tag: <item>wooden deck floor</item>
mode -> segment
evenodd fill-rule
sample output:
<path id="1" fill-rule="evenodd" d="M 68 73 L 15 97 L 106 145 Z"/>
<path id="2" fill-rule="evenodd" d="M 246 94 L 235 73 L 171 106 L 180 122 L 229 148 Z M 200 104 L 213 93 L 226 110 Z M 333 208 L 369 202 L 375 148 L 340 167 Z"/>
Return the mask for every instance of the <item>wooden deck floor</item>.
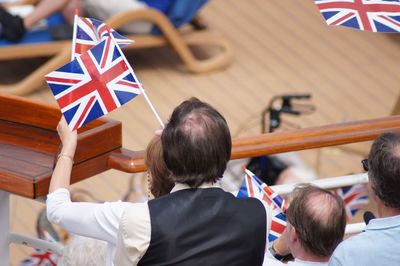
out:
<path id="1" fill-rule="evenodd" d="M 310 93 L 316 110 L 312 115 L 284 118 L 300 127 L 306 127 L 389 115 L 399 93 L 400 85 L 400 36 L 363 32 L 341 27 L 327 27 L 312 1 L 273 0 L 269 1 L 249 0 L 214 0 L 209 3 L 202 13 L 207 19 L 212 29 L 229 39 L 235 49 L 235 60 L 227 70 L 205 75 L 193 75 L 186 72 L 178 58 L 170 48 L 129 51 L 127 55 L 159 113 L 165 121 L 174 107 L 188 97 L 195 96 L 210 103 L 219 109 L 227 119 L 233 135 L 242 128 L 241 136 L 260 133 L 260 113 L 267 105 L 272 96 L 287 93 Z M 135 150 L 143 149 L 158 125 L 143 97 L 140 96 L 125 107 L 112 113 L 110 117 L 123 121 L 124 147 Z M 90 190 L 97 198 L 104 200 L 118 200 L 127 190 L 129 174 L 110 171 L 73 186 Z M 12 196 L 11 221 L 13 230 L 25 234 L 35 236 L 35 222 L 38 211 L 43 208 L 44 204 Z M 338 150 L 326 149 L 322 157 L 321 176 L 334 176 L 359 171 L 359 157 Z M 48 87 L 44 86 L 41 90 L 27 97 L 49 103 L 55 103 Z M 21 61 L 0 65 L 3 78 L 20 71 Z M 12 260 L 14 265 L 31 251 L 27 248 L 12 246 Z M 312 168 L 315 163 L 316 151 L 300 153 Z M 29 71 L 30 64 L 35 65 L 34 61 L 25 63 L 22 71 Z M 201 52 L 208 52 L 207 47 Z"/>

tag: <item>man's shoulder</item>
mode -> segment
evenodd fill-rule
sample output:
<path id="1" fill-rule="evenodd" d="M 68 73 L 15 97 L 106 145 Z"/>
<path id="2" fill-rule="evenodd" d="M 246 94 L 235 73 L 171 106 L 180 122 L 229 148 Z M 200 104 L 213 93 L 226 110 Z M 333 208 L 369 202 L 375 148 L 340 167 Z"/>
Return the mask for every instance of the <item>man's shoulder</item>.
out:
<path id="1" fill-rule="evenodd" d="M 369 241 L 369 237 L 370 238 L 366 232 L 363 232 L 348 238 L 342 241 L 338 246 L 335 251 L 335 252 L 340 251 L 350 250 L 354 251 L 358 249 L 360 249 L 364 250 L 369 247 L 372 243 L 372 241 Z"/>
<path id="2" fill-rule="evenodd" d="M 149 204 L 154 206 L 154 203 L 158 205 L 166 204 L 168 202 L 172 201 L 176 203 L 177 201 L 181 201 L 185 203 L 187 198 L 195 198 L 197 202 L 200 201 L 213 199 L 221 203 L 226 204 L 226 207 L 231 206 L 231 207 L 235 206 L 237 208 L 253 210 L 257 209 L 266 210 L 261 200 L 254 198 L 239 198 L 235 197 L 232 193 L 224 191 L 220 188 L 201 188 L 199 189 L 188 189 L 182 190 L 169 194 L 153 200 L 149 201 Z"/>
<path id="3" fill-rule="evenodd" d="M 263 203 L 259 199 L 253 198 L 235 198 L 233 204 L 240 214 L 244 217 L 252 217 L 254 222 L 258 222 L 264 226 L 266 226 L 267 222 L 266 218 L 267 216 L 267 212 L 266 208 Z"/>
<path id="4" fill-rule="evenodd" d="M 243 203 L 241 204 L 246 204 L 250 205 L 257 206 L 264 208 L 264 205 L 260 199 L 255 198 L 251 197 L 245 198 L 237 198 L 232 195 L 235 199 L 237 201 Z"/>
<path id="5" fill-rule="evenodd" d="M 329 265 L 347 265 L 353 261 L 360 260 L 361 258 L 365 258 L 373 255 L 376 250 L 375 241 L 371 241 L 370 237 L 365 231 L 359 234 L 351 237 L 343 241 L 338 245 L 333 254 L 330 260 Z"/>

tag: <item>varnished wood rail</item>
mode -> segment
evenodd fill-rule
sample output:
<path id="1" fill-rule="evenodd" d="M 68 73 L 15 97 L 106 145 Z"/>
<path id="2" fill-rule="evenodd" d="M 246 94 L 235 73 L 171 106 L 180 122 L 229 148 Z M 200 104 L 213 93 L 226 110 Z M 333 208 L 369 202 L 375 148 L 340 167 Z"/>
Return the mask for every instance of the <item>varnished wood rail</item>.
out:
<path id="1" fill-rule="evenodd" d="M 400 132 L 400 116 L 394 116 L 382 118 L 350 122 L 329 125 L 302 129 L 293 131 L 265 134 L 253 137 L 242 138 L 238 138 L 233 141 L 232 159 L 251 157 L 262 155 L 318 148 L 332 146 L 354 143 L 373 140 L 382 133 L 387 132 Z"/>
<path id="2" fill-rule="evenodd" d="M 376 137 L 385 132 L 400 132 L 400 116 L 391 116 L 382 118 L 342 123 L 296 130 L 292 131 L 263 134 L 253 137 L 239 138 L 233 139 L 232 159 L 244 158 L 270 154 L 318 148 L 332 146 L 361 142 L 374 140 Z M 137 153 L 130 158 L 127 152 L 124 157 L 121 153 L 119 157 L 109 157 L 109 164 L 113 168 L 129 172 L 141 172 L 146 167 L 143 163 L 143 158 Z"/>
<path id="3" fill-rule="evenodd" d="M 0 95 L 0 190 L 10 192 L 27 197 L 34 198 L 46 195 L 60 143 L 56 129 L 61 114 L 58 108 L 19 97 Z M 384 132 L 396 131 L 400 132 L 400 116 L 392 116 L 383 118 L 330 125 L 303 129 L 280 133 L 273 133 L 244 138 L 233 139 L 232 159 L 252 157 L 262 155 L 317 148 L 372 140 Z M 122 126 L 120 122 L 107 119 L 98 119 L 80 129 L 78 133 L 78 147 L 75 155 L 71 181 L 74 183 L 100 173 L 109 169 L 114 169 L 131 173 L 142 172 L 146 170 L 143 151 L 133 151 L 123 148 L 122 141 Z"/>

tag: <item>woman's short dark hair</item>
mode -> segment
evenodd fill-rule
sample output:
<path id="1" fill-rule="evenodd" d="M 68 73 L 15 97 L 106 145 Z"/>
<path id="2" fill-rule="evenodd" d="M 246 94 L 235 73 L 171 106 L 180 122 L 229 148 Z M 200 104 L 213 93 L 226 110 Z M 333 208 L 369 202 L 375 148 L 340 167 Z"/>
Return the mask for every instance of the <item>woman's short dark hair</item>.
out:
<path id="1" fill-rule="evenodd" d="M 155 198 L 156 198 L 169 193 L 173 187 L 174 183 L 171 177 L 171 173 L 164 162 L 163 155 L 161 140 L 159 136 L 155 136 L 149 143 L 146 149 L 145 159 L 145 163 L 148 169 L 148 173 L 150 174 L 150 191 Z"/>
<path id="2" fill-rule="evenodd" d="M 197 187 L 206 182 L 216 182 L 223 174 L 231 155 L 231 138 L 229 129 L 225 119 L 219 112 L 208 104 L 194 98 L 185 101 L 174 110 L 168 123 L 162 133 L 162 140 L 164 159 L 176 182 L 186 184 L 192 187 Z"/>
<path id="3" fill-rule="evenodd" d="M 339 196 L 335 195 L 329 191 L 322 189 L 312 185 L 303 185 L 296 188 L 293 192 L 293 198 L 286 212 L 287 219 L 290 225 L 294 227 L 301 245 L 305 250 L 319 257 L 327 257 L 331 256 L 335 248 L 343 239 L 346 223 L 346 218 L 344 205 L 342 200 Z"/>
<path id="4" fill-rule="evenodd" d="M 385 133 L 378 137 L 373 144 L 368 159 L 368 163 L 369 169 L 368 174 L 371 186 L 374 192 L 377 196 L 386 206 L 400 210 L 400 133 Z"/>

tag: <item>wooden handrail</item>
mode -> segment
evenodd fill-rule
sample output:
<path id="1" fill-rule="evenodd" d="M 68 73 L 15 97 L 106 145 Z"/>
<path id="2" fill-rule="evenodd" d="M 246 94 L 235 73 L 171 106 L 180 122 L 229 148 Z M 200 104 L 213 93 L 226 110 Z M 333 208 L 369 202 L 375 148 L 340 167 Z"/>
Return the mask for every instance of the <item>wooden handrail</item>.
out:
<path id="1" fill-rule="evenodd" d="M 286 132 L 263 134 L 255 137 L 239 138 L 234 140 L 232 154 L 232 159 L 251 157 L 268 154 L 272 154 L 286 152 L 333 146 L 360 142 L 374 140 L 376 137 L 385 132 L 400 132 L 400 116 L 394 116 L 382 118 L 342 123 L 323 126 L 308 128 Z"/>
<path id="2" fill-rule="evenodd" d="M 0 165 L 0 188 L 19 195 L 34 198 L 47 194 L 47 192 L 54 163 L 60 142 L 55 130 L 61 114 L 58 108 L 40 103 L 20 97 L 0 95 Z M 400 116 L 392 116 L 383 118 L 337 124 L 296 130 L 288 132 L 265 134 L 251 137 L 233 139 L 232 159 L 244 158 L 277 153 L 346 144 L 372 140 L 384 132 L 400 131 Z M 111 168 L 129 173 L 142 172 L 146 170 L 143 151 L 131 151 L 123 148 L 122 141 L 122 126 L 120 122 L 106 119 L 98 119 L 80 129 L 78 137 L 78 148 L 74 158 L 75 162 L 72 172 L 72 183 L 76 182 L 107 170 Z"/>
<path id="3" fill-rule="evenodd" d="M 232 159 L 236 159 L 286 152 L 340 145 L 374 140 L 379 135 L 386 132 L 400 132 L 400 116 L 389 117 L 351 122 L 308 128 L 286 132 L 281 132 L 258 135 L 253 137 L 237 138 L 233 140 Z M 109 158 L 109 166 L 118 170 L 130 172 L 140 172 L 146 169 L 141 155 L 145 153 L 141 152 L 136 152 L 134 157 L 130 158 L 121 153 L 116 156 Z M 118 160 L 125 160 L 123 163 Z"/>

